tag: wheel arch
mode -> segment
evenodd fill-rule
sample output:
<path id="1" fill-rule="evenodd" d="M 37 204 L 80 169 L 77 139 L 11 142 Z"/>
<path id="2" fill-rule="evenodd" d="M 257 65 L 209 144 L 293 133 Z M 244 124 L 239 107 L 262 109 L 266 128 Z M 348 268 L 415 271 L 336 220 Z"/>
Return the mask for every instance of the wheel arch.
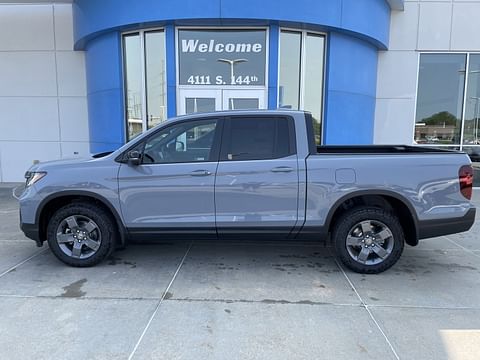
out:
<path id="1" fill-rule="evenodd" d="M 80 202 L 83 200 L 92 201 L 102 207 L 111 215 L 117 226 L 117 230 L 119 242 L 118 246 L 124 246 L 126 242 L 127 236 L 126 229 L 118 212 L 105 197 L 89 191 L 75 190 L 68 190 L 55 193 L 43 199 L 38 208 L 36 213 L 35 220 L 39 227 L 39 232 L 41 241 L 46 240 L 46 233 L 48 222 L 48 220 L 53 213 L 61 207 L 73 202 Z"/>
<path id="2" fill-rule="evenodd" d="M 370 205 L 381 208 L 386 208 L 394 212 L 398 217 L 405 235 L 405 242 L 412 246 L 418 245 L 418 219 L 415 210 L 410 202 L 403 196 L 395 192 L 380 190 L 373 191 L 369 190 L 357 191 L 346 195 L 337 200 L 331 208 L 327 216 L 325 225 L 330 233 L 337 218 L 344 212 L 356 205 Z"/>

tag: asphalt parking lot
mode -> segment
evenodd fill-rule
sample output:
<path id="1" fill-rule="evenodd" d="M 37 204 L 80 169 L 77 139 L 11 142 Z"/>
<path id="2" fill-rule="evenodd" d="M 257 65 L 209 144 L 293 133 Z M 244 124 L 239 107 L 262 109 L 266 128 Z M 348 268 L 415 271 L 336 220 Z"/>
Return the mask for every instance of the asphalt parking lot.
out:
<path id="1" fill-rule="evenodd" d="M 55 259 L 46 246 L 39 248 L 23 236 L 18 227 L 18 206 L 9 186 L 0 184 L 0 359 L 373 359 L 478 359 L 480 352 L 480 220 L 469 233 L 424 240 L 417 248 L 408 247 L 396 267 L 380 275 L 359 275 L 344 269 L 335 260 L 330 247 L 320 243 L 268 242 L 171 242 L 164 238 L 153 244 L 135 244 L 115 253 L 105 262 L 97 267 L 82 269 L 67 267 Z M 480 192 L 474 195 L 476 204 L 480 207 Z"/>

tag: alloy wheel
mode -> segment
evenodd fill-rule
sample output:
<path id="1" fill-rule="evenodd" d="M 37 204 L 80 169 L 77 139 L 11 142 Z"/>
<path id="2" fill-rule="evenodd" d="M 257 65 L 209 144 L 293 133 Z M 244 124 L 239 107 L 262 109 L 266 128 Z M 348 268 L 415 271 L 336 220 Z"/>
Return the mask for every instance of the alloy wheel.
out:
<path id="1" fill-rule="evenodd" d="M 356 224 L 349 230 L 346 241 L 346 245 L 348 253 L 354 260 L 362 264 L 369 265 L 376 265 L 381 263 L 392 253 L 394 246 L 394 240 L 392 232 L 385 223 L 375 220 L 364 220 Z"/>
<path id="2" fill-rule="evenodd" d="M 99 227 L 93 220 L 86 216 L 82 215 L 71 215 L 60 222 L 56 232 L 56 240 L 62 252 L 70 257 L 78 259 L 85 259 L 90 257 L 96 253 L 100 246 L 101 242 L 101 233 Z"/>

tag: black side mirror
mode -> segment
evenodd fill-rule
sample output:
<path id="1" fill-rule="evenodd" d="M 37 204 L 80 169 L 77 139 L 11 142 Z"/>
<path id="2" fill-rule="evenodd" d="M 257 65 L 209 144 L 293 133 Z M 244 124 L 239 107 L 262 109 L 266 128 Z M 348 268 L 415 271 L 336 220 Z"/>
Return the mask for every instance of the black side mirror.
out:
<path id="1" fill-rule="evenodd" d="M 134 165 L 136 166 L 141 164 L 141 153 L 137 150 L 133 150 L 129 152 L 128 151 L 127 157 L 129 166 L 130 165 Z"/>

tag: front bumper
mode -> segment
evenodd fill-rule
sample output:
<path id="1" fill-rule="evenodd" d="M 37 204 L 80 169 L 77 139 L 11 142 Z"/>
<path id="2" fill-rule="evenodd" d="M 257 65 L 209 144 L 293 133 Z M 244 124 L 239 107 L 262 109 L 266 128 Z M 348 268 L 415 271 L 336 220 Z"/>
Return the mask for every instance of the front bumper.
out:
<path id="1" fill-rule="evenodd" d="M 436 237 L 446 235 L 458 233 L 467 231 L 471 228 L 475 221 L 476 208 L 470 208 L 467 212 L 463 217 L 457 218 L 442 219 L 436 220 L 419 221 L 418 226 L 418 238 L 421 239 Z"/>
<path id="2" fill-rule="evenodd" d="M 36 224 L 30 224 L 24 223 L 20 220 L 20 227 L 23 232 L 24 232 L 25 236 L 35 241 L 38 247 L 40 247 L 43 245 L 43 241 L 40 237 L 40 233 L 39 228 Z"/>

